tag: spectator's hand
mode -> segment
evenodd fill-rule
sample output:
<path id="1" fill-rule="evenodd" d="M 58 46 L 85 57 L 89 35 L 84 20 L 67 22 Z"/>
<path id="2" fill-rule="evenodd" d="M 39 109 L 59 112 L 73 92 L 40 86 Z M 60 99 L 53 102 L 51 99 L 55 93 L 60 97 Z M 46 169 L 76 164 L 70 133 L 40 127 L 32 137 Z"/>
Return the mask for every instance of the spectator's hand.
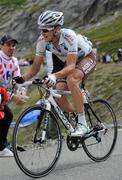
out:
<path id="1" fill-rule="evenodd" d="M 56 82 L 56 78 L 54 74 L 50 74 L 44 79 L 44 83 L 48 85 L 48 87 L 50 87 L 55 86 Z"/>
<path id="2" fill-rule="evenodd" d="M 16 104 L 17 105 L 24 105 L 26 103 L 25 99 L 23 99 L 20 97 L 16 95 L 14 95 L 13 94 L 12 99 Z"/>
<path id="3" fill-rule="evenodd" d="M 13 78 L 16 82 L 16 83 L 21 84 L 23 84 L 25 81 L 22 76 L 18 76 Z"/>

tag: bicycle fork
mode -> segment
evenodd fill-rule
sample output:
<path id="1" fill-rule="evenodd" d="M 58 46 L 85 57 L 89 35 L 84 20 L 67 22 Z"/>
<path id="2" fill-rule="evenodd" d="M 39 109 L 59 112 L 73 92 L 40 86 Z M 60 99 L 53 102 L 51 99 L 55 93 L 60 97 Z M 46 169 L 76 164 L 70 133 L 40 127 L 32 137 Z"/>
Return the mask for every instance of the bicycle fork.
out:
<path id="1" fill-rule="evenodd" d="M 34 136 L 34 143 L 38 143 L 37 142 L 41 143 L 45 141 L 46 137 L 46 132 L 48 124 L 49 118 L 49 112 L 46 112 L 45 114 L 45 110 L 43 110 L 43 114 L 44 115 L 40 116 L 44 118 L 42 119 L 41 120 L 39 115 L 38 120 L 38 122 Z M 43 128 L 40 135 L 39 133 L 40 133 L 41 125 Z M 43 121 L 43 125 L 42 123 Z"/>
<path id="2" fill-rule="evenodd" d="M 41 140 L 42 142 L 45 141 L 46 137 L 46 132 L 49 120 L 49 112 L 46 112 L 45 115 L 44 122 L 43 126 L 44 126 L 42 131 Z"/>

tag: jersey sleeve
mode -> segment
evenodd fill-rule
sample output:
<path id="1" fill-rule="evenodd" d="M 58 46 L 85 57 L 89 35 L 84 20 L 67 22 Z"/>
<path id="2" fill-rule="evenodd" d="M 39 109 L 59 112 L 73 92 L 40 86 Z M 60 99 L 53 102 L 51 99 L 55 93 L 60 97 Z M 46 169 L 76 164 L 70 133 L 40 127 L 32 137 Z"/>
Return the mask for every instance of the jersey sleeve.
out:
<path id="1" fill-rule="evenodd" d="M 81 53 L 85 55 L 84 56 L 88 55 L 92 50 L 92 42 L 86 37 L 81 35 L 77 35 L 78 41 L 78 48 L 80 49 L 80 53 L 83 52 Z"/>
<path id="2" fill-rule="evenodd" d="M 43 36 L 42 35 L 38 38 L 36 48 L 36 56 L 40 56 L 40 55 L 45 53 L 46 49 L 46 44 L 47 44 L 44 40 Z"/>
<path id="3" fill-rule="evenodd" d="M 70 30 L 69 29 L 68 33 L 66 33 L 64 38 L 66 41 L 65 40 L 68 50 L 68 54 L 77 54 L 78 50 L 78 44 L 77 37 L 74 31 Z"/>

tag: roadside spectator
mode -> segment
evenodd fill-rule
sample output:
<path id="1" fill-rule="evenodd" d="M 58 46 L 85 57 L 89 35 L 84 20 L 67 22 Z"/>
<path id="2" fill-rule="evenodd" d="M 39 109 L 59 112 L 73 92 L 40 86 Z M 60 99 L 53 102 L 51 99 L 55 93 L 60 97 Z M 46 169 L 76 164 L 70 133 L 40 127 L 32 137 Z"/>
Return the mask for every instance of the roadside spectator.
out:
<path id="1" fill-rule="evenodd" d="M 122 62 L 122 49 L 118 49 L 117 55 L 118 57 L 118 62 Z"/>
<path id="2" fill-rule="evenodd" d="M 4 35 L 1 39 L 0 42 L 1 46 L 0 55 L 0 90 L 1 88 L 0 94 L 2 98 L 1 97 L 0 108 L 1 115 L 0 120 L 0 157 L 13 156 L 13 152 L 9 150 L 6 146 L 7 136 L 10 125 L 13 118 L 13 114 L 9 107 L 8 108 L 7 101 L 9 100 L 9 96 L 7 92 L 7 89 L 11 86 L 12 78 L 15 77 L 20 76 L 20 69 L 18 63 L 17 58 L 13 56 L 13 54 L 16 48 L 16 46 L 18 43 L 18 41 L 12 37 L 8 35 Z M 10 93 L 10 99 L 16 101 L 14 102 L 18 105 L 21 105 L 25 102 L 21 98 L 16 95 L 12 94 L 12 96 Z"/>
<path id="3" fill-rule="evenodd" d="M 112 58 L 110 54 L 108 53 L 106 53 L 106 63 L 108 63 L 112 62 Z"/>
<path id="4" fill-rule="evenodd" d="M 102 58 L 102 63 L 106 63 L 106 55 L 107 54 L 103 53 Z"/>
<path id="5" fill-rule="evenodd" d="M 28 66 L 29 64 L 28 58 L 27 60 L 23 59 L 20 59 L 19 62 L 19 66 Z"/>

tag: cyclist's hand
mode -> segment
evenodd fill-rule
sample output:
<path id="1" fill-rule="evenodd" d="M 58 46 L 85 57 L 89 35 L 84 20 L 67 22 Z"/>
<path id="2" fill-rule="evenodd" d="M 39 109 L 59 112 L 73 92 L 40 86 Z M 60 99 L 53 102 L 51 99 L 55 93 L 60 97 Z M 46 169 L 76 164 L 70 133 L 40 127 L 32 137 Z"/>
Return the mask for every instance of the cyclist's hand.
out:
<path id="1" fill-rule="evenodd" d="M 50 74 L 45 78 L 44 83 L 48 85 L 48 87 L 50 87 L 55 86 L 56 82 L 56 78 L 54 74 Z"/>
<path id="2" fill-rule="evenodd" d="M 22 76 L 18 76 L 13 78 L 16 82 L 16 83 L 21 84 L 23 84 L 25 81 Z"/>
<path id="3" fill-rule="evenodd" d="M 16 104 L 17 105 L 24 105 L 26 103 L 25 99 L 23 99 L 20 97 L 16 95 L 14 95 L 13 94 L 12 99 Z"/>

